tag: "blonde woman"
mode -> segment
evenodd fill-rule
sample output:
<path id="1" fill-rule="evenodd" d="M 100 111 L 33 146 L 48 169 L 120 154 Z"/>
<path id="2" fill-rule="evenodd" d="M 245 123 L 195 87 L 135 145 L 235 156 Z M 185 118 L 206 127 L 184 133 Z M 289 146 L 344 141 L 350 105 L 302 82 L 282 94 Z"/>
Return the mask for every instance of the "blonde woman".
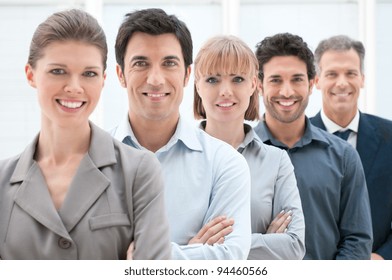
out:
<path id="1" fill-rule="evenodd" d="M 249 47 L 239 38 L 232 36 L 218 36 L 210 39 L 202 46 L 195 60 L 195 75 L 194 114 L 196 119 L 204 119 L 200 125 L 205 132 L 230 144 L 244 156 L 248 163 L 251 174 L 251 206 L 252 240 L 251 250 L 248 259 L 302 259 L 305 253 L 304 238 L 304 221 L 300 199 L 292 164 L 286 152 L 277 148 L 263 144 L 253 130 L 252 126 L 244 122 L 257 120 L 259 116 L 258 81 L 258 61 Z"/>

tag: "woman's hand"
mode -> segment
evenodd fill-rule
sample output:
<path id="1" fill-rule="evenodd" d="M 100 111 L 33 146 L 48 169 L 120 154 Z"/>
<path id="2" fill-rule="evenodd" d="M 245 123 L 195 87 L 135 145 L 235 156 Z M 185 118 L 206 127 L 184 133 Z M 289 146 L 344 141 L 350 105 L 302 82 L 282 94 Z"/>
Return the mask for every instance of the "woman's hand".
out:
<path id="1" fill-rule="evenodd" d="M 292 211 L 290 210 L 286 212 L 283 209 L 273 220 L 269 226 L 267 230 L 267 233 L 284 233 L 287 231 L 287 227 L 291 221 L 292 217 Z"/>
<path id="2" fill-rule="evenodd" d="M 134 243 L 134 242 L 135 241 L 131 242 L 131 243 L 127 251 L 127 258 L 125 259 L 129 260 L 133 260 Z"/>
<path id="3" fill-rule="evenodd" d="M 216 243 L 219 244 L 224 244 L 225 236 L 229 234 L 233 231 L 232 227 L 234 223 L 234 219 L 228 219 L 224 216 L 220 216 L 215 218 L 202 227 L 202 229 L 198 232 L 196 236 L 191 239 L 188 243 L 188 245 L 191 244 L 201 243 L 204 244 L 212 245 Z"/>

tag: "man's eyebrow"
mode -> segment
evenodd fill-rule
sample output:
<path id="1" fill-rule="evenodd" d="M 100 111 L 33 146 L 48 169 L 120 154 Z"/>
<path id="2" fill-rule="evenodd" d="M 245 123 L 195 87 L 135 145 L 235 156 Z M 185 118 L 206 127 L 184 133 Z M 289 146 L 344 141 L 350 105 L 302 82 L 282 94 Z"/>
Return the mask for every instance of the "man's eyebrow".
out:
<path id="1" fill-rule="evenodd" d="M 145 60 L 149 60 L 148 59 L 146 56 L 138 55 L 137 55 L 133 57 L 132 56 L 131 61 Z M 168 55 L 170 56 L 166 56 L 162 59 L 165 60 L 175 60 L 180 61 L 180 58 L 178 56 L 174 55 Z"/>
<path id="2" fill-rule="evenodd" d="M 178 56 L 172 55 L 168 55 L 170 56 L 166 56 L 165 55 L 164 60 L 171 60 L 172 59 L 180 61 L 180 58 Z"/>
<path id="3" fill-rule="evenodd" d="M 268 78 L 279 78 L 282 76 L 275 74 L 273 75 L 268 76 Z"/>
<path id="4" fill-rule="evenodd" d="M 133 57 L 132 57 L 131 61 L 140 60 L 147 60 L 149 59 L 145 56 L 138 55 Z"/>

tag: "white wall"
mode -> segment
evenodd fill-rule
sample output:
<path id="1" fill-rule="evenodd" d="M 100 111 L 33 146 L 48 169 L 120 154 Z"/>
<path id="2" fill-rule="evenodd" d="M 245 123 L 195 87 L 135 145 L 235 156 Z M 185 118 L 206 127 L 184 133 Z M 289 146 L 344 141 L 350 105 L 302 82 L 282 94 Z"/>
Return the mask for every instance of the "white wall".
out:
<path id="1" fill-rule="evenodd" d="M 44 1 L 40 0 L 12 1 L 0 0 L 0 85 L 0 159 L 19 153 L 32 139 L 39 129 L 40 112 L 37 103 L 34 89 L 30 88 L 25 80 L 24 71 L 30 40 L 37 25 L 53 12 L 68 7 L 83 7 L 83 0 Z M 242 0 L 237 14 L 238 18 L 232 18 L 233 22 L 238 22 L 238 27 L 233 31 L 254 49 L 255 45 L 266 36 L 281 32 L 289 32 L 301 35 L 313 51 L 320 40 L 335 34 L 346 34 L 358 40 L 360 32 L 358 23 L 360 20 L 357 2 L 353 0 L 317 1 L 294 0 L 290 1 Z M 107 79 L 100 103 L 100 120 L 98 124 L 105 129 L 110 129 L 123 117 L 127 109 L 127 99 L 125 90 L 118 83 L 115 72 L 114 43 L 117 30 L 125 14 L 133 10 L 151 7 L 161 7 L 171 14 L 175 14 L 188 25 L 193 37 L 195 55 L 203 42 L 209 37 L 223 32 L 228 27 L 223 25 L 224 19 L 220 0 L 210 1 L 197 0 L 177 1 L 172 0 L 150 1 L 156 4 L 139 4 L 147 1 L 126 1 L 104 0 L 101 19 L 108 40 L 109 52 Z M 392 37 L 389 27 L 392 23 L 392 0 L 376 3 L 376 38 L 377 64 L 376 71 L 377 93 L 375 94 L 376 114 L 392 119 L 392 111 L 389 106 L 392 96 L 389 92 L 388 81 L 392 64 Z M 185 91 L 181 112 L 188 118 L 192 118 L 193 78 Z M 321 94 L 314 89 L 307 112 L 308 115 L 313 115 L 321 108 Z M 230 17 L 236 17 L 234 12 Z"/>
<path id="2" fill-rule="evenodd" d="M 392 22 L 392 1 L 384 1 L 377 5 L 376 28 L 376 77 L 377 91 L 375 94 L 375 100 L 376 114 L 392 120 L 392 111 L 391 107 L 392 101 L 392 89 L 389 83 L 392 73 L 392 34 L 391 30 Z"/>
<path id="3" fill-rule="evenodd" d="M 37 23 L 43 21 L 49 14 L 53 12 L 53 7 L 49 6 L 10 6 L 0 7 L 0 34 L 1 38 L 0 49 L 0 133 L 0 159 L 21 152 L 24 147 L 29 143 L 38 131 L 40 123 L 40 114 L 35 91 L 27 85 L 24 73 L 24 67 L 27 61 L 29 44 Z"/>

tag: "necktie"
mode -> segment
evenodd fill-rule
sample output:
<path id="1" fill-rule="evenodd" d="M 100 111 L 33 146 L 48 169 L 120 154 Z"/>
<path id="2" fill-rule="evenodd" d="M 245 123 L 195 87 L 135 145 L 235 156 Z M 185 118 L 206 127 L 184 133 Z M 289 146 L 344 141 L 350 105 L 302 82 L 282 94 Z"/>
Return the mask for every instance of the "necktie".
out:
<path id="1" fill-rule="evenodd" d="M 348 129 L 344 131 L 337 131 L 333 133 L 335 135 L 339 137 L 344 140 L 347 140 L 351 131 L 352 130 Z"/>

